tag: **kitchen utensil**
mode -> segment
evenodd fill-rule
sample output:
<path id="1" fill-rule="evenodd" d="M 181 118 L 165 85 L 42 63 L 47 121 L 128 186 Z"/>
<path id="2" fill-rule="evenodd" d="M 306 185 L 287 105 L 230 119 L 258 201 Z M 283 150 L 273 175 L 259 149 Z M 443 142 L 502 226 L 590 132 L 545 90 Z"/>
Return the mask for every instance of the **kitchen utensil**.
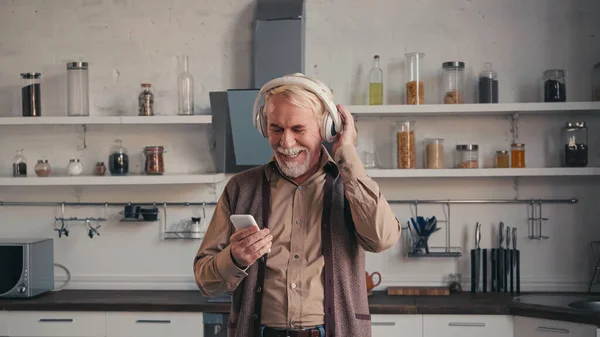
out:
<path id="1" fill-rule="evenodd" d="M 367 272 L 365 272 L 366 276 L 366 278 L 367 292 L 371 292 L 371 290 L 380 284 L 382 279 L 381 276 L 382 275 L 378 272 L 374 272 L 370 274 Z M 377 282 L 374 281 L 374 276 L 377 275 Z"/>
<path id="2" fill-rule="evenodd" d="M 520 252 L 517 248 L 517 229 L 513 227 L 513 248 L 515 255 L 515 273 L 516 293 L 520 295 Z"/>
<path id="3" fill-rule="evenodd" d="M 504 270 L 504 253 L 503 244 L 504 238 L 503 240 L 504 234 L 504 223 L 500 221 L 499 226 L 499 240 L 498 257 L 498 261 L 497 280 L 498 288 L 497 286 L 497 291 L 502 291 L 504 286 L 503 280 Z"/>
<path id="4" fill-rule="evenodd" d="M 496 277 L 497 271 L 497 259 L 498 249 L 492 247 L 491 252 L 491 282 L 490 280 L 491 286 L 491 291 L 493 292 L 497 291 L 498 284 L 497 283 L 497 275 Z"/>
<path id="5" fill-rule="evenodd" d="M 482 264 L 483 262 L 482 269 L 482 288 L 483 292 L 487 292 L 487 266 L 487 259 L 488 261 L 487 254 L 487 249 L 482 249 Z"/>
<path id="6" fill-rule="evenodd" d="M 506 226 L 506 245 L 504 265 L 504 271 L 503 275 L 504 281 L 503 280 L 504 288 L 504 292 L 508 292 L 509 286 L 509 279 L 508 277 L 511 264 L 510 263 L 510 234 L 511 236 L 510 226 Z"/>
<path id="7" fill-rule="evenodd" d="M 476 287 L 478 291 L 480 286 L 481 262 L 481 250 L 480 246 L 481 236 L 481 225 L 478 221 L 476 224 L 476 231 L 475 235 L 476 239 L 476 283 L 477 281 Z"/>
<path id="8" fill-rule="evenodd" d="M 476 277 L 475 279 L 476 271 L 476 263 L 475 265 L 476 259 L 476 253 L 475 249 L 471 249 L 470 251 L 471 267 L 471 276 L 470 281 L 471 279 L 471 292 L 474 293 L 476 292 Z"/>

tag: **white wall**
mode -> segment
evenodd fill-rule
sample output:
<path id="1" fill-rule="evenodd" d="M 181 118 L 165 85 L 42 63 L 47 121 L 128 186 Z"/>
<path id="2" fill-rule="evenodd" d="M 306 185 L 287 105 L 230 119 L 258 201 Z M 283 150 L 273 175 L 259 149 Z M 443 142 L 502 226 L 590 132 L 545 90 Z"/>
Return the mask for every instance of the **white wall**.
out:
<path id="1" fill-rule="evenodd" d="M 439 103 L 439 73 L 443 60 L 465 60 L 471 78 L 487 60 L 500 74 L 500 102 L 529 102 L 539 100 L 539 79 L 544 69 L 561 67 L 569 72 L 568 100 L 589 100 L 590 67 L 600 60 L 600 4 L 593 0 L 569 1 L 556 0 L 506 1 L 481 0 L 355 1 L 307 1 L 306 71 L 331 85 L 340 104 L 365 103 L 365 83 L 373 54 L 381 54 L 385 77 L 386 104 L 397 104 L 403 101 L 404 52 L 419 51 L 426 52 L 426 103 Z M 141 82 L 151 82 L 157 91 L 156 107 L 158 115 L 176 113 L 176 55 L 187 53 L 196 82 L 197 109 L 209 110 L 208 92 L 230 88 L 248 88 L 250 84 L 253 1 L 127 1 L 0 1 L 0 116 L 20 116 L 19 72 L 41 71 L 43 115 L 66 115 L 65 62 L 72 60 L 90 61 L 90 94 L 92 115 L 135 114 L 135 97 Z M 571 183 L 565 179 L 535 178 L 519 179 L 516 193 L 511 178 L 382 180 L 382 188 L 388 199 L 489 198 L 579 198 L 579 204 L 544 206 L 544 214 L 550 218 L 543 230 L 552 238 L 543 242 L 527 241 L 526 206 L 459 206 L 451 209 L 452 245 L 463 246 L 463 259 L 410 260 L 399 257 L 400 244 L 383 254 L 368 256 L 368 270 L 383 272 L 384 286 L 403 284 L 439 284 L 448 273 L 460 271 L 468 282 L 468 249 L 472 248 L 475 221 L 483 223 L 482 247 L 492 247 L 492 232 L 499 221 L 519 228 L 519 243 L 523 258 L 523 289 L 581 289 L 588 279 L 586 243 L 600 236 L 595 209 L 599 180 L 577 176 Z M 109 221 L 101 226 L 101 236 L 90 240 L 80 226 L 74 226 L 69 238 L 55 239 L 56 261 L 67 266 L 73 274 L 71 288 L 149 288 L 194 289 L 190 265 L 200 241 L 159 240 L 160 224 L 124 224 L 117 222 L 119 209 L 110 208 Z M 209 154 L 209 126 L 144 126 L 88 127 L 83 148 L 83 129 L 75 126 L 26 126 L 22 127 L 0 127 L 0 175 L 9 176 L 15 150 L 23 148 L 32 166 L 38 158 L 47 158 L 60 174 L 70 157 L 83 159 L 88 174 L 96 161 L 105 160 L 115 138 L 123 139 L 135 162 L 140 163 L 142 146 L 161 144 L 168 149 L 166 168 L 170 172 L 211 172 L 215 169 Z M 222 186 L 181 186 L 0 188 L 0 201 L 215 201 Z M 505 118 L 418 119 L 418 140 L 430 136 L 445 137 L 447 152 L 457 143 L 472 142 L 482 145 L 482 161 L 489 162 L 492 152 L 510 143 L 509 125 Z M 526 144 L 528 167 L 557 166 L 561 124 L 578 116 L 521 118 L 519 135 Z M 53 217 L 59 214 L 56 208 L 1 207 L 0 236 L 56 236 L 52 229 Z M 396 119 L 360 120 L 359 151 L 376 146 L 381 163 L 388 167 L 393 161 L 393 137 L 389 125 Z M 599 122 L 596 117 L 583 116 L 590 125 L 591 165 L 600 165 L 596 133 Z M 168 209 L 168 225 L 200 213 L 201 209 Z M 67 216 L 103 215 L 103 209 L 67 209 Z M 410 218 L 410 208 L 402 205 L 393 206 L 404 223 Z M 440 207 L 420 207 L 418 211 L 443 216 Z M 435 237 L 434 245 L 443 243 L 443 230 Z"/>

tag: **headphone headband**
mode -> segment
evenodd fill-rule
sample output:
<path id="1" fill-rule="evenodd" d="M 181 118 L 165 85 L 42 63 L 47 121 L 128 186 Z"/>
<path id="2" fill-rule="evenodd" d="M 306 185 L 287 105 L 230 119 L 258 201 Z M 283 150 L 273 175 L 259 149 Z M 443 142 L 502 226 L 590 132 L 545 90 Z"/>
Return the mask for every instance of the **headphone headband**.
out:
<path id="1" fill-rule="evenodd" d="M 258 94 L 253 107 L 253 121 L 254 125 L 261 133 L 265 137 L 267 137 L 266 118 L 263 112 L 263 106 L 259 106 L 261 98 L 269 91 L 277 87 L 284 85 L 297 85 L 315 94 L 324 104 L 327 113 L 321 126 L 321 136 L 324 141 L 331 142 L 337 133 L 341 132 L 342 126 L 342 122 L 334 102 L 330 99 L 328 90 L 325 86 L 311 79 L 300 73 L 296 73 L 273 79 L 263 85 Z"/>

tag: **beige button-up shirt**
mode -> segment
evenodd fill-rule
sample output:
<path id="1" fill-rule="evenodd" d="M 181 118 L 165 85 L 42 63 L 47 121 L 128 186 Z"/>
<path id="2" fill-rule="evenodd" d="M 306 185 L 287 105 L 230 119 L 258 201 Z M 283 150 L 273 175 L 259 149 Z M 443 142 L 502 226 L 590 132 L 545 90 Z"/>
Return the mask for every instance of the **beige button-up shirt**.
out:
<path id="1" fill-rule="evenodd" d="M 363 249 L 370 252 L 379 252 L 394 245 L 400 237 L 401 230 L 399 222 L 374 181 L 368 177 L 354 145 L 346 145 L 337 150 L 335 162 L 322 146 L 319 171 L 299 186 L 272 165 L 267 166 L 267 176 L 271 175 L 271 212 L 268 225 L 274 241 L 267 262 L 263 296 L 263 310 L 261 323 L 270 327 L 295 328 L 311 327 L 324 324 L 324 282 L 323 277 L 324 259 L 321 253 L 321 221 L 323 206 L 325 177 L 327 173 L 337 174 L 339 169 L 344 185 L 345 195 L 349 202 L 358 240 Z M 229 239 L 232 234 L 230 220 L 230 207 L 220 198 L 205 236 L 197 253 L 197 261 L 194 267 L 196 281 L 203 296 L 216 296 L 235 289 L 247 274 L 232 261 L 229 246 Z"/>

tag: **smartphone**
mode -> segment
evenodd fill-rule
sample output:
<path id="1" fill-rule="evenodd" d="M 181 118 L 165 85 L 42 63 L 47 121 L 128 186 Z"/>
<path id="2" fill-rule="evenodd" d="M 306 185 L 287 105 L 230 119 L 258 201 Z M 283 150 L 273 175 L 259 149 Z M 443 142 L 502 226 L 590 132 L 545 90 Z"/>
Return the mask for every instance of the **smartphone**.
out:
<path id="1" fill-rule="evenodd" d="M 252 215 L 248 214 L 232 214 L 231 216 L 230 214 L 230 219 L 233 225 L 238 231 L 247 228 L 251 226 L 255 226 L 258 227 L 258 225 L 255 219 Z"/>

